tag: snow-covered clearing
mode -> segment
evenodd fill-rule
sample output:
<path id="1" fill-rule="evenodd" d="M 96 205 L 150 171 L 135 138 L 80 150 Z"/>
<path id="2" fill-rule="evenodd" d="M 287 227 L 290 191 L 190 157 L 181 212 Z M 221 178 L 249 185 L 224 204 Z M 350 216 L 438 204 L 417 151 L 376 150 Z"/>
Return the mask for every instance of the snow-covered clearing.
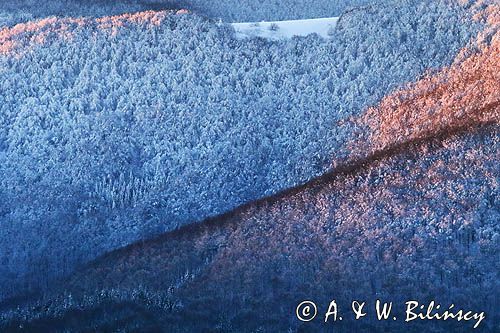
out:
<path id="1" fill-rule="evenodd" d="M 262 37 L 267 39 L 276 40 L 291 38 L 294 36 L 306 36 L 315 33 L 324 38 L 330 38 L 329 32 L 335 27 L 338 21 L 339 17 L 333 17 L 329 18 L 323 18 L 299 20 L 282 21 L 260 22 L 236 23 L 232 24 L 236 32 L 237 38 Z"/>

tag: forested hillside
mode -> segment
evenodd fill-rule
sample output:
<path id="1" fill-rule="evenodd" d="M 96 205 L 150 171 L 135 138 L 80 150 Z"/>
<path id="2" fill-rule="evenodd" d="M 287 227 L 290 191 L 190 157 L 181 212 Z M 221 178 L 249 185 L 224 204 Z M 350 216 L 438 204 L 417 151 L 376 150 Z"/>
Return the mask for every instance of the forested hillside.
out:
<path id="1" fill-rule="evenodd" d="M 220 0 L 216 1 L 206 0 L 137 0 L 139 3 L 154 4 L 158 5 L 169 4 L 189 9 L 206 16 L 232 22 L 275 20 L 305 19 L 338 16 L 347 10 L 368 5 L 384 3 L 390 3 L 399 5 L 400 1 L 388 0 L 282 0 Z M 423 1 L 421 0 L 409 0 L 414 3 Z"/>
<path id="2" fill-rule="evenodd" d="M 230 22 L 299 19 L 338 16 L 346 10 L 369 4 L 394 2 L 396 0 L 320 0 L 316 1 L 290 0 L 220 0 L 216 1 L 208 0 L 74 0 L 53 0 L 45 1 L 42 7 L 39 0 L 3 0 L 0 6 L 0 27 L 21 23 L 50 16 L 65 16 L 69 17 L 92 16 L 106 16 L 148 10 L 154 10 L 187 9 L 200 15 L 214 19 L 219 19 Z M 410 0 L 416 3 L 423 0 Z"/>
<path id="3" fill-rule="evenodd" d="M 146 1 L 128 0 L 113 1 L 105 0 L 45 0 L 42 5 L 39 0 L 2 0 L 0 4 L 0 28 L 7 26 L 12 26 L 19 23 L 24 23 L 52 16 L 62 16 L 71 17 L 92 16 L 90 17 L 115 15 L 124 13 L 128 13 L 154 9 L 174 9 L 170 3 L 158 4 Z"/>
<path id="4" fill-rule="evenodd" d="M 240 205 L 305 182 L 330 170 L 334 161 L 348 156 L 351 150 L 348 145 L 361 135 L 351 120 L 402 84 L 416 79 L 428 70 L 447 65 L 481 28 L 484 21 L 472 19 L 472 11 L 454 2 L 412 1 L 398 7 L 390 3 L 352 11 L 342 16 L 330 42 L 312 36 L 273 43 L 262 39 L 238 40 L 229 26 L 183 11 L 145 12 L 95 18 L 45 18 L 7 27 L 0 31 L 0 219 L 0 298 L 16 291 L 43 286 L 53 277 L 71 272 L 76 266 L 108 251 L 180 226 L 226 212 Z"/>
<path id="5" fill-rule="evenodd" d="M 400 305 L 409 299 L 432 300 L 444 305 L 454 303 L 468 309 L 480 309 L 488 313 L 478 332 L 496 332 L 498 328 L 499 270 L 498 254 L 500 245 L 498 167 L 500 141 L 498 123 L 494 125 L 470 126 L 468 132 L 442 133 L 423 142 L 406 145 L 400 150 L 357 165 L 295 191 L 250 205 L 225 217 L 183 228 L 152 241 L 136 244 L 106 256 L 76 273 L 63 287 L 59 285 L 39 301 L 20 304 L 17 310 L 3 312 L 4 329 L 32 331 L 50 327 L 53 332 L 99 330 L 170 332 L 330 332 L 332 324 L 341 331 L 389 331 L 423 332 L 431 325 L 434 332 L 469 332 L 475 323 L 439 322 L 378 322 L 372 317 L 357 322 L 347 316 L 345 321 L 327 325 L 319 319 L 312 323 L 300 323 L 294 316 L 295 307 L 302 300 L 311 298 L 324 309 L 334 297 L 344 309 L 349 307 L 352 298 L 364 300 L 382 299 L 394 302 L 396 317 L 405 318 Z"/>
<path id="6" fill-rule="evenodd" d="M 321 314 L 314 322 L 302 323 L 294 316 L 298 302 L 312 298 L 323 310 L 333 298 L 346 309 L 353 299 L 391 301 L 400 305 L 413 298 L 487 313 L 477 332 L 500 332 L 500 186 L 500 6 L 496 0 L 253 1 L 201 0 L 48 1 L 44 7 L 32 0 L 0 2 L 0 332 L 331 332 L 333 328 L 348 332 L 470 332 L 474 323 L 465 321 L 420 321 L 405 325 L 401 305 L 393 312 L 399 319 L 380 322 L 371 317 L 325 325 Z M 339 16 L 327 39 L 313 34 L 274 41 L 262 38 L 239 38 L 230 22 Z"/>

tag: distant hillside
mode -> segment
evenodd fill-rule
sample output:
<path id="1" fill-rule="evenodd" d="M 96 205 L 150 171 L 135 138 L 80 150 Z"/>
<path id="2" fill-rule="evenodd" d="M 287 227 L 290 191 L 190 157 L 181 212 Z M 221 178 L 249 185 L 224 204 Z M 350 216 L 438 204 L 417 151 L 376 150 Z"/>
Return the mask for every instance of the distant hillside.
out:
<path id="1" fill-rule="evenodd" d="M 394 0 L 318 0 L 314 1 L 308 0 L 245 0 L 241 1 L 231 0 L 220 0 L 216 1 L 208 0 L 45 0 L 43 7 L 38 0 L 3 0 L 0 4 L 0 26 L 10 26 L 17 23 L 23 23 L 36 19 L 52 16 L 73 17 L 88 16 L 93 17 L 114 15 L 149 10 L 169 10 L 188 9 L 198 14 L 214 19 L 219 19 L 229 22 L 275 20 L 303 19 L 338 16 L 346 10 L 370 4 L 378 4 L 387 3 L 393 5 L 398 3 Z M 425 0 L 412 0 L 414 4 Z"/>
<path id="2" fill-rule="evenodd" d="M 52 16 L 65 17 L 75 17 L 88 16 L 93 17 L 114 15 L 154 9 L 161 10 L 178 9 L 171 4 L 165 3 L 159 7 L 145 1 L 129 0 L 120 0 L 116 1 L 102 0 L 44 0 L 41 6 L 39 0 L 2 0 L 0 3 L 0 28 L 7 26 L 12 26 L 19 23 L 23 23 Z"/>
<path id="3" fill-rule="evenodd" d="M 398 5 L 398 2 L 391 0 L 285 0 L 220 0 L 216 1 L 208 0 L 136 0 L 140 3 L 149 4 L 155 4 L 159 6 L 163 4 L 173 4 L 180 7 L 189 9 L 212 18 L 220 19 L 231 22 L 260 21 L 267 21 L 317 18 L 338 16 L 348 9 L 371 4 L 380 4 L 385 3 Z M 411 0 L 414 4 L 424 0 Z"/>

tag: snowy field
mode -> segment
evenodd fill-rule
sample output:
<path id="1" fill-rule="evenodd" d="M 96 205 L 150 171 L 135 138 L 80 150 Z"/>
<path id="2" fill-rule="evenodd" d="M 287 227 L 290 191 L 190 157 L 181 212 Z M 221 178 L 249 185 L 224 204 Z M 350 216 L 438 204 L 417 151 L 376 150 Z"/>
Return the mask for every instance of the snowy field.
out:
<path id="1" fill-rule="evenodd" d="M 288 39 L 297 36 L 306 36 L 314 33 L 324 38 L 329 38 L 338 21 L 339 17 L 332 17 L 330 18 L 309 19 L 303 20 L 275 21 L 267 22 L 258 22 L 236 23 L 232 24 L 236 32 L 236 36 L 239 38 L 260 37 L 272 40 Z"/>

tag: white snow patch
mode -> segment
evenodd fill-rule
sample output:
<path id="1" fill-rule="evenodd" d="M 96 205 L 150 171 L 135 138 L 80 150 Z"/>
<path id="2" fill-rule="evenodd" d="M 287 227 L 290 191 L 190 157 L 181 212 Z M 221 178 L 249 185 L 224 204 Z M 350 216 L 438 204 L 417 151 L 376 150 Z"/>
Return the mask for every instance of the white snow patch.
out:
<path id="1" fill-rule="evenodd" d="M 339 17 L 334 17 L 330 18 L 324 18 L 286 21 L 262 22 L 232 23 L 238 38 L 261 37 L 272 40 L 288 39 L 294 36 L 306 36 L 315 33 L 324 38 L 331 38 L 329 32 L 334 29 L 338 21 Z"/>

